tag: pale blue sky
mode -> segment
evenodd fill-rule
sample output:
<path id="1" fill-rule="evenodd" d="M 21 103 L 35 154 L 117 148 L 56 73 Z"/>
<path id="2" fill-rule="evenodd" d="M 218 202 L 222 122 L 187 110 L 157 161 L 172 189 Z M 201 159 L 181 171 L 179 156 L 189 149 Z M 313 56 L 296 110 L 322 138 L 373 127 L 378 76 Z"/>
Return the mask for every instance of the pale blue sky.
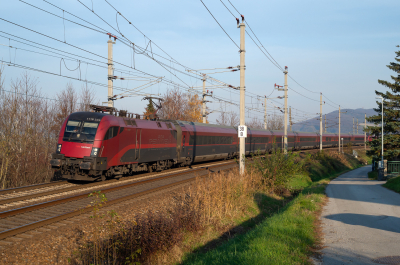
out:
<path id="1" fill-rule="evenodd" d="M 313 91 L 321 92 L 334 102 L 346 108 L 371 108 L 376 106 L 374 90 L 385 89 L 377 83 L 378 78 L 388 80 L 393 73 L 385 66 L 394 60 L 396 45 L 400 45 L 400 15 L 400 0 L 364 1 L 293 1 L 244 1 L 230 0 L 244 16 L 264 46 L 280 65 L 289 67 L 289 74 L 303 86 Z M 238 49 L 218 26 L 199 0 L 193 1 L 123 1 L 108 0 L 114 6 L 150 39 L 184 66 L 195 69 L 235 66 L 239 64 Z M 17 0 L 11 0 L 3 3 L 0 12 L 1 18 L 64 41 L 64 21 Z M 283 84 L 283 73 L 270 62 L 246 35 L 246 88 L 248 92 L 263 96 L 272 93 L 274 83 Z M 0 44 L 18 47 L 16 51 L 5 46 L 0 46 L 0 59 L 18 64 L 56 73 L 60 73 L 60 59 L 22 51 L 20 48 L 40 51 L 9 39 L 10 35 L 0 32 Z M 65 21 L 65 40 L 69 43 L 103 56 L 107 56 L 107 36 Z M 100 61 L 105 65 L 104 59 L 0 20 L 0 31 L 55 48 Z M 135 55 L 136 68 L 156 76 L 163 76 L 183 86 L 200 86 L 202 81 L 175 72 L 186 84 L 177 79 L 158 65 L 142 55 Z M 239 30 L 233 17 L 218 0 L 202 0 L 235 42 L 239 44 Z M 112 33 L 117 33 L 77 1 L 65 0 L 52 3 Z M 107 69 L 92 66 L 81 63 L 80 71 L 69 72 L 61 63 L 61 74 L 107 84 Z M 31 71 L 32 75 L 38 77 L 43 92 L 51 97 L 64 88 L 69 79 Z M 292 111 L 297 120 L 303 111 L 314 114 L 319 111 L 319 102 L 310 100 L 289 90 L 289 105 L 301 111 Z M 116 29 L 116 12 L 102 0 L 80 0 L 96 12 Z M 118 25 L 122 33 L 138 46 L 145 47 L 148 43 L 140 33 L 118 15 Z M 116 108 L 142 113 L 145 104 L 139 96 L 115 101 Z M 114 48 L 114 60 L 132 66 L 131 50 L 118 41 Z M 234 86 L 239 86 L 239 72 L 211 75 Z M 5 66 L 6 84 L 20 75 L 24 70 L 15 67 Z M 289 86 L 303 95 L 318 101 L 319 94 L 309 92 L 289 79 Z M 40 0 L 27 2 L 63 17 L 63 12 Z M 214 95 L 236 101 L 240 100 L 237 93 L 214 88 Z M 211 98 L 210 109 L 239 110 L 236 106 L 225 105 Z M 164 93 L 168 87 L 167 83 L 146 88 L 145 93 Z M 106 101 L 107 88 L 93 86 L 99 101 Z M 144 83 L 117 80 L 115 86 L 132 88 Z M 248 97 L 245 105 L 261 108 L 261 103 L 257 107 L 256 100 Z M 77 68 L 77 62 L 66 61 L 68 68 Z M 250 112 L 246 117 L 262 117 L 261 113 Z M 336 109 L 325 104 L 323 112 L 330 112 Z M 237 18 L 238 14 L 227 1 L 223 0 Z M 152 44 L 153 52 L 166 55 Z M 64 13 L 64 18 L 79 21 L 73 17 Z M 282 92 L 275 91 L 270 97 L 280 96 Z M 75 87 L 79 88 L 82 82 L 72 81 Z M 217 113 L 210 116 L 211 122 L 217 117 Z M 133 70 L 116 64 L 116 68 Z"/>

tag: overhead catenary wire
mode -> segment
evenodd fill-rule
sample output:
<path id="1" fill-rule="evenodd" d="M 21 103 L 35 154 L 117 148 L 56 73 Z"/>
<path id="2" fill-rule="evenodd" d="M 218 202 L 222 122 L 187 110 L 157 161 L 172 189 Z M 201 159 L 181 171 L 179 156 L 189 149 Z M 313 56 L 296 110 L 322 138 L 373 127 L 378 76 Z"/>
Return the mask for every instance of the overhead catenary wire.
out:
<path id="1" fill-rule="evenodd" d="M 208 8 L 204 3 L 202 0 L 200 0 L 204 6 L 210 14 L 220 27 L 225 33 L 234 44 L 239 50 L 240 48 L 236 43 L 225 30 L 214 16 Z"/>
<path id="2" fill-rule="evenodd" d="M 164 69 L 164 67 L 166 67 L 169 69 L 172 69 L 170 70 L 165 69 L 165 70 L 170 71 L 174 71 L 178 70 L 175 68 L 169 67 L 168 68 L 165 64 L 161 62 L 156 62 L 159 63 Z M 149 52 L 150 54 L 150 51 L 149 51 L 145 48 L 141 48 L 138 52 L 144 53 L 142 52 Z M 119 32 L 120 34 L 124 34 L 119 30 L 119 29 L 115 31 Z M 106 32 L 107 31 L 101 32 L 101 30 L 97 30 L 97 32 L 102 33 Z M 153 43 L 153 42 L 149 39 L 142 33 L 150 42 Z M 170 58 L 172 58 L 176 63 L 176 60 L 171 57 L 167 54 Z M 246 92 L 254 95 L 256 95 L 256 94 L 248 92 Z M 89 29 L 93 30 L 93 28 L 87 27 Z M 183 71 L 179 72 L 183 74 L 185 72 Z M 106 0 L 104 0 L 109 4 L 111 4 Z M 255 34 L 253 35 L 257 38 L 255 39 L 258 39 Z M 58 16 L 56 17 L 63 18 L 59 16 Z M 191 87 L 187 85 L 188 84 L 184 84 L 186 85 L 189 87 Z M 21 1 L 22 2 L 26 3 L 27 2 Z M 118 14 L 122 16 L 124 16 L 120 14 L 120 13 Z M 148 55 L 151 57 L 151 55 L 147 54 Z M 273 90 L 271 94 L 270 95 L 272 94 L 274 90 Z M 44 1 L 48 3 L 48 2 L 44 0 Z M 188 75 L 191 77 L 194 77 L 192 76 Z M 114 9 L 118 12 L 115 8 Z M 160 64 L 164 64 L 165 65 L 162 65 Z M 92 12 L 94 11 L 92 10 L 91 10 Z M 177 75 L 175 74 L 174 74 L 175 76 Z M 232 12 L 231 14 L 233 15 Z M 125 16 L 124 18 L 126 19 Z M 255 42 L 254 39 L 253 41 Z M 128 67 L 131 68 L 133 67 Z M 181 87 L 183 86 L 178 86 Z M 49 4 L 51 4 L 50 2 Z M 134 26 L 133 24 L 132 26 Z M 95 28 L 94 30 L 96 30 Z M 152 51 L 151 53 L 153 53 Z M 136 70 L 135 68 L 134 70 Z"/>
<path id="3" fill-rule="evenodd" d="M 92 84 L 98 86 L 104 87 L 108 87 L 108 85 L 107 84 L 99 83 L 94 81 L 77 78 L 64 75 L 43 70 L 31 67 L 13 63 L 10 64 L 9 62 L 2 60 L 0 60 L 0 64 L 1 63 L 5 65 L 33 71 L 39 72 L 56 76 L 58 76 L 70 79 L 87 83 Z M 125 91 L 128 89 L 121 87 L 115 86 L 113 87 L 117 90 Z M 140 95 L 148 95 L 146 94 L 137 94 Z"/>
<path id="4" fill-rule="evenodd" d="M 155 60 L 161 66 L 166 70 L 168 71 L 186 85 L 189 86 L 188 84 L 187 84 L 173 73 L 165 67 L 168 67 L 168 65 L 162 63 L 162 62 Z M 113 27 L 107 22 L 92 10 L 93 13 L 108 25 L 118 32 L 126 39 L 130 42 L 129 39 L 126 38 L 121 31 L 116 29 Z M 125 20 L 129 22 L 129 24 L 133 24 L 127 20 L 119 11 L 106 0 L 105 0 L 113 9 L 117 11 L 117 13 L 121 15 Z M 80 1 L 78 0 L 78 2 L 79 2 L 88 9 L 90 10 L 90 8 L 89 8 Z M 143 34 L 140 30 L 133 25 L 133 26 L 147 38 L 147 36 Z M 143 47 L 142 49 L 142 55 L 147 49 L 147 48 L 143 50 Z M 230 11 L 222 1 L 221 1 L 228 10 Z M 166 53 L 168 56 L 172 58 L 171 56 Z M 102 33 L 106 32 L 104 29 Z M 41 10 L 47 12 L 47 11 L 40 9 Z M 182 73 L 185 73 L 181 71 L 179 71 Z M 274 92 L 272 91 L 270 95 Z M 207 9 L 209 11 L 207 7 L 205 6 Z M 54 15 L 58 17 L 60 16 Z M 252 40 L 255 42 L 253 38 Z M 151 43 L 151 39 L 150 42 L 148 43 Z M 150 58 L 154 59 L 153 57 Z M 176 62 L 175 58 L 174 61 Z M 23 1 L 22 1 L 22 2 L 26 3 Z M 149 55 L 147 54 L 146 54 L 147 56 Z M 231 12 L 230 13 L 233 15 Z M 91 29 L 93 28 L 88 28 Z M 97 31 L 100 32 L 102 31 Z"/>
<path id="5" fill-rule="evenodd" d="M 132 42 L 124 36 L 120 30 L 117 30 L 93 11 L 92 12 L 98 17 L 108 25 L 121 34 L 125 39 L 129 41 L 129 43 L 136 46 L 141 50 L 142 50 L 141 54 L 145 54 L 144 53 L 147 49 L 148 48 L 144 49 L 137 45 Z M 66 19 L 70 22 L 87 28 L 98 32 L 103 34 L 107 34 L 106 30 L 96 26 L 98 28 L 102 30 L 97 30 L 93 28 L 83 25 L 74 21 Z M 18 0 L 26 4 L 57 17 L 62 18 L 62 17 L 43 9 L 31 4 L 25 2 L 21 0 Z M 179 64 L 179 63 L 167 53 L 162 49 L 158 46 L 157 47 L 170 57 L 175 62 Z M 164 59 L 167 59 L 153 52 L 150 53 L 154 54 Z M 128 22 L 134 26 L 137 30 L 143 34 L 140 30 L 127 20 Z M 186 85 L 188 85 L 184 82 L 174 74 L 174 76 L 178 78 L 178 79 Z M 60 9 L 64 12 L 64 10 L 58 7 L 53 4 L 49 3 L 50 4 Z M 153 60 L 160 64 L 161 62 L 157 60 L 156 60 L 152 57 Z M 73 16 L 78 18 L 80 17 L 76 16 L 69 12 L 66 13 L 73 15 Z M 82 5 L 89 9 L 88 7 L 78 0 Z M 161 67 L 167 67 L 169 66 L 165 64 Z M 106 1 L 109 5 L 110 5 L 116 10 L 110 3 Z M 91 23 L 86 21 L 86 20 L 82 20 L 93 25 L 95 25 Z M 124 42 L 120 40 L 120 41 L 126 45 L 128 44 Z M 119 11 L 118 13 L 122 16 L 122 15 Z M 182 70 L 181 73 L 185 73 Z M 150 42 L 148 43 L 151 43 L 151 39 Z M 183 65 L 180 64 L 182 67 Z M 168 71 L 170 70 L 165 69 Z M 147 38 L 145 35 L 144 36 Z"/>

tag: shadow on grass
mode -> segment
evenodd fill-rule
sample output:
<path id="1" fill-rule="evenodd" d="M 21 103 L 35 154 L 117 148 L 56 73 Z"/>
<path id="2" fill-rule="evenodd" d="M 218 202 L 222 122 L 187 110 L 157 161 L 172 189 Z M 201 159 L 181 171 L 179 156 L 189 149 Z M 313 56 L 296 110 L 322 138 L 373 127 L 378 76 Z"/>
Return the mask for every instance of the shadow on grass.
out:
<path id="1" fill-rule="evenodd" d="M 190 264 L 197 260 L 198 256 L 203 254 L 222 245 L 230 242 L 234 238 L 240 235 L 244 235 L 266 219 L 279 212 L 285 211 L 286 207 L 285 206 L 292 200 L 293 200 L 298 193 L 280 200 L 269 196 L 263 193 L 256 193 L 253 197 L 258 209 L 258 211 L 261 213 L 256 216 L 247 220 L 236 226 L 227 231 L 219 237 L 196 249 L 192 252 L 186 255 L 183 262 L 180 264 Z M 236 262 L 230 261 L 226 264 L 233 264 Z M 239 248 L 241 247 L 237 246 Z"/>
<path id="2" fill-rule="evenodd" d="M 329 180 L 339 175 L 339 173 L 359 167 L 359 163 L 356 159 L 352 159 L 345 164 L 339 159 L 332 158 L 321 154 L 314 158 L 316 161 L 310 160 L 308 167 L 308 176 L 314 181 L 308 185 L 302 187 L 301 196 L 295 205 L 295 210 L 289 207 L 299 191 L 295 192 L 292 196 L 281 200 L 276 199 L 262 193 L 255 194 L 254 199 L 260 213 L 255 217 L 245 221 L 229 230 L 219 237 L 196 249 L 184 257 L 182 264 L 259 264 L 266 261 L 270 264 L 292 264 L 287 262 L 308 263 L 304 259 L 304 255 L 314 243 L 314 238 L 312 233 L 304 233 L 304 230 L 298 229 L 298 226 L 302 226 L 306 223 L 311 225 L 312 221 L 308 217 L 296 218 L 302 208 L 312 211 L 315 206 L 312 199 L 319 195 L 325 194 L 325 186 L 320 180 Z M 287 254 L 292 257 L 286 259 Z M 295 217 L 293 221 L 290 216 Z M 303 249 L 298 254 L 299 249 Z"/>

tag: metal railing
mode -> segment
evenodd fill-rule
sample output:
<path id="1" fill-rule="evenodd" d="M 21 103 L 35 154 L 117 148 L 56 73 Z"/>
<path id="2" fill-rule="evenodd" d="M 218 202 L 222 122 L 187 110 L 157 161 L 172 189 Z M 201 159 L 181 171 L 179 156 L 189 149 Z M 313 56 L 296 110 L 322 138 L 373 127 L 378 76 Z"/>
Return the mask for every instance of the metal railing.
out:
<path id="1" fill-rule="evenodd" d="M 387 171 L 389 173 L 400 173 L 400 161 L 388 161 L 387 164 L 387 168 L 388 166 Z"/>

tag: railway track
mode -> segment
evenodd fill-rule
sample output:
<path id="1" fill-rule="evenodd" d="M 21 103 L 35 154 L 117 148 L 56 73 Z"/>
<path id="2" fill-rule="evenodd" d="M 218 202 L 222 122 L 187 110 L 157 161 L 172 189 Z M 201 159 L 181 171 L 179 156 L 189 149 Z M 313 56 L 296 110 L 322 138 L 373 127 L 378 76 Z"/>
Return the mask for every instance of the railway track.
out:
<path id="1" fill-rule="evenodd" d="M 46 201 L 47 200 L 65 196 L 69 196 L 73 194 L 107 188 L 111 186 L 116 186 L 129 183 L 140 180 L 164 175 L 176 172 L 187 171 L 187 168 L 174 168 L 160 172 L 144 173 L 132 176 L 125 177 L 118 179 L 113 179 L 100 182 L 96 182 L 81 184 L 68 183 L 67 181 L 62 181 L 55 183 L 51 183 L 35 185 L 13 189 L 11 189 L 0 191 L 0 211 L 10 210 L 17 207 L 26 206 L 30 204 Z M 215 162 L 211 162 L 193 165 L 192 168 L 208 166 L 216 164 L 229 163 L 225 161 L 219 161 Z"/>
<path id="2" fill-rule="evenodd" d="M 92 207 L 88 207 L 92 199 L 87 196 L 92 192 L 87 192 L 59 199 L 10 210 L 6 211 L 0 213 L 0 240 L 7 238 L 35 229 L 92 211 Z M 107 206 L 109 206 L 162 190 L 182 185 L 193 181 L 196 177 L 208 175 L 210 171 L 231 169 L 237 165 L 236 162 L 226 162 L 222 163 L 213 163 L 213 165 L 203 166 L 188 170 L 181 171 L 154 178 L 133 182 L 128 184 L 124 184 L 100 190 L 108 197 Z"/>
<path id="3" fill-rule="evenodd" d="M 207 176 L 209 172 L 231 169 L 237 165 L 237 162 L 227 161 L 218 161 L 205 164 L 197 164 L 191 169 L 172 169 L 166 172 L 142 174 L 139 178 L 137 176 L 124 178 L 120 180 L 111 180 L 103 182 L 90 183 L 86 185 L 74 186 L 65 186 L 69 183 L 61 181 L 50 185 L 43 184 L 7 190 L 0 192 L 0 196 L 19 192 L 23 196 L 15 196 L 10 198 L 0 199 L 0 205 L 6 205 L 10 203 L 27 200 L 40 197 L 45 198 L 49 195 L 57 194 L 64 197 L 43 202 L 27 206 L 0 212 L 0 240 L 15 236 L 25 232 L 62 221 L 66 219 L 92 211 L 92 207 L 88 207 L 92 199 L 87 196 L 92 192 L 99 189 L 108 197 L 107 206 L 113 205 L 140 197 L 166 189 L 186 184 L 192 181 L 197 177 Z M 79 194 L 68 196 L 64 194 L 70 192 L 79 192 Z M 56 188 L 48 191 L 42 190 L 49 187 Z M 301 150 L 308 152 L 316 152 L 319 150 Z M 30 191 L 35 191 L 29 195 L 25 193 Z"/>

